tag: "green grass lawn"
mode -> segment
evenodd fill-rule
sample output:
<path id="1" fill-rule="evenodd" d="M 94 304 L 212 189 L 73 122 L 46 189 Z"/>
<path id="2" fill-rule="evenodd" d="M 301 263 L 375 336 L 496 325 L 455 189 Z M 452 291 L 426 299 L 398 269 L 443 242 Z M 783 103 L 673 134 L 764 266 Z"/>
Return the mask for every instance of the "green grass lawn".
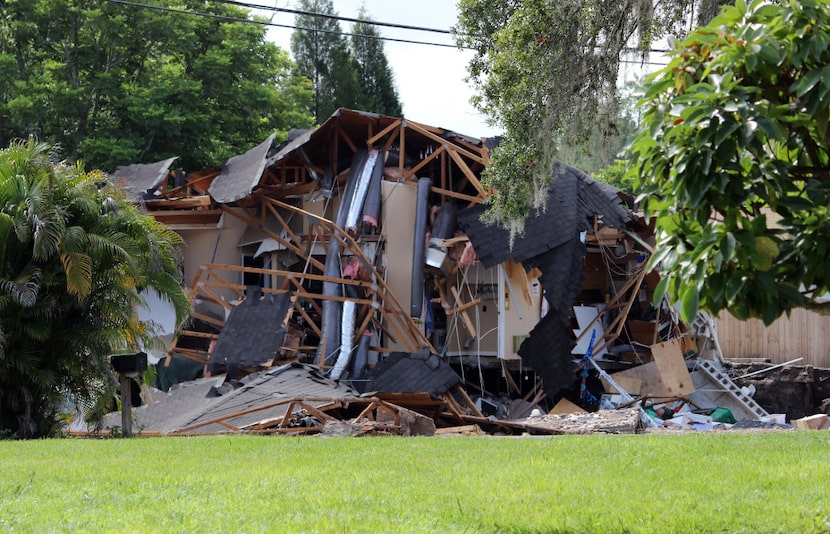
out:
<path id="1" fill-rule="evenodd" d="M 463 437 L 445 438 L 341 438 L 218 436 L 199 438 L 71 439 L 0 443 L 0 532 L 80 531 L 177 532 L 792 532 L 830 531 L 830 431 L 765 433 L 708 433 L 526 438 Z"/>

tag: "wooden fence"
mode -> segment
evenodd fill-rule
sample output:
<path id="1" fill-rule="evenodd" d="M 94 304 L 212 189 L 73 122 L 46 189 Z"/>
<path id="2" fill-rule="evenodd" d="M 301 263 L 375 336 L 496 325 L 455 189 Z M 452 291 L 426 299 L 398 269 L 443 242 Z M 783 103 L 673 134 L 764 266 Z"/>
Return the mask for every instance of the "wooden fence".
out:
<path id="1" fill-rule="evenodd" d="M 783 316 L 767 327 L 758 318 L 742 322 L 724 311 L 716 321 L 720 345 L 725 358 L 768 358 L 774 364 L 782 363 L 798 358 L 804 358 L 795 365 L 810 365 L 821 368 L 830 368 L 830 316 L 817 313 L 803 309 L 795 309 L 788 316 Z"/>

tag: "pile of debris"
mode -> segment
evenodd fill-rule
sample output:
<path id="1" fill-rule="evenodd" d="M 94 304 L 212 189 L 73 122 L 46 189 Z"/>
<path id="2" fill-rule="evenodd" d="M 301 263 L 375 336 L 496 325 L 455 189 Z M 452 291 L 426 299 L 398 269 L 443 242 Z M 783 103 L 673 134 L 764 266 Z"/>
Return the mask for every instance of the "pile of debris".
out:
<path id="1" fill-rule="evenodd" d="M 611 374 L 599 370 L 607 392 L 601 395 L 599 409 L 591 413 L 563 397 L 547 414 L 542 411 L 544 394 L 538 395 L 532 400 L 514 401 L 510 412 L 500 417 L 482 412 L 484 397 L 473 400 L 462 386 L 462 380 L 443 359 L 426 351 L 414 354 L 396 353 L 358 380 L 337 382 L 316 366 L 296 362 L 250 374 L 238 380 L 225 374 L 179 383 L 153 401 L 134 410 L 135 426 L 142 436 L 235 433 L 342 436 L 391 435 L 545 435 L 603 433 L 636 433 L 645 429 L 702 430 L 729 428 L 788 428 L 782 415 L 771 415 L 753 401 L 747 388 L 739 388 L 714 361 L 698 358 L 684 361 L 677 342 L 668 342 L 654 352 L 654 362 Z M 107 414 L 101 434 L 109 433 L 121 423 L 119 413 Z M 810 428 L 820 428 L 821 422 L 811 423 Z"/>
<path id="2" fill-rule="evenodd" d="M 770 426 L 786 422 L 782 415 L 771 415 L 754 400 L 751 385 L 736 385 L 725 370 L 711 319 L 684 326 L 670 302 L 653 303 L 660 275 L 647 269 L 654 242 L 654 225 L 639 217 L 627 195 L 573 167 L 555 163 L 546 205 L 528 216 L 522 236 L 482 219 L 490 191 L 480 180 L 495 140 L 477 139 L 399 118 L 340 109 L 315 130 L 293 132 L 280 144 L 273 136 L 212 170 L 170 170 L 174 160 L 120 167 L 111 178 L 151 215 L 184 238 L 183 267 L 192 304 L 191 323 L 178 329 L 162 359 L 163 395 L 136 410 L 136 429 L 146 434 L 173 435 L 237 432 L 340 435 L 543 434 L 598 432 L 636 432 L 645 427 L 705 429 L 751 421 Z M 182 360 L 195 365 L 186 381 L 171 378 Z M 118 427 L 118 415 L 110 414 L 103 425 Z"/>
<path id="3" fill-rule="evenodd" d="M 224 433 L 297 434 L 320 434 L 330 436 L 397 435 L 407 436 L 503 434 L 551 434 L 597 432 L 635 432 L 640 425 L 636 410 L 608 412 L 603 415 L 578 416 L 574 421 L 556 422 L 556 416 L 539 417 L 535 414 L 525 419 L 503 420 L 483 414 L 459 384 L 460 379 L 446 364 L 433 355 L 425 357 L 421 355 L 397 355 L 364 382 L 365 388 L 386 383 L 386 391 L 369 391 L 361 393 L 347 384 L 334 381 L 318 368 L 307 364 L 294 363 L 251 374 L 240 380 L 232 380 L 223 375 L 179 383 L 154 401 L 134 410 L 135 425 L 141 435 L 194 435 Z M 111 412 L 102 423 L 110 434 L 120 423 L 120 414 Z"/>

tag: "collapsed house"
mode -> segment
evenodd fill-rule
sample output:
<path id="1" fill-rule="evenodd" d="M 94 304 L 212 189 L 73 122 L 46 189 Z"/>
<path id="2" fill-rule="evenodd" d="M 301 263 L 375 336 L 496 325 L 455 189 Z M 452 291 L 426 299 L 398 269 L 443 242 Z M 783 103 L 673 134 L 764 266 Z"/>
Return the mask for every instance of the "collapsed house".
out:
<path id="1" fill-rule="evenodd" d="M 768 416 L 721 373 L 711 321 L 682 326 L 671 306 L 651 306 L 657 275 L 646 271 L 652 229 L 635 215 L 623 194 L 571 167 L 556 164 L 546 206 L 530 215 L 523 234 L 512 243 L 505 228 L 482 221 L 488 191 L 479 180 L 488 162 L 489 142 L 398 118 L 341 109 L 315 130 L 291 132 L 287 141 L 277 145 L 273 136 L 216 169 L 192 172 L 171 170 L 175 159 L 117 168 L 111 178 L 151 215 L 183 236 L 183 270 L 192 303 L 191 324 L 178 332 L 164 360 L 186 359 L 203 367 L 200 385 L 175 387 L 168 393 L 170 405 L 203 397 L 205 406 L 163 423 L 165 408 L 148 406 L 141 427 L 164 433 L 219 431 L 294 431 L 299 428 L 323 429 L 322 421 L 350 419 L 353 428 L 378 419 L 378 409 L 395 420 L 384 428 L 401 428 L 402 413 L 429 417 L 438 428 L 475 426 L 489 431 L 558 433 L 559 426 L 525 420 L 531 413 L 596 411 L 603 401 L 623 410 L 637 399 L 659 404 L 669 401 L 704 409 L 717 407 L 724 398 L 741 409 L 740 419 Z M 325 381 L 325 391 L 295 389 L 273 378 L 290 376 L 300 383 Z M 602 423 L 601 428 L 634 428 L 630 423 Z M 231 385 L 219 396 L 217 381 Z"/>

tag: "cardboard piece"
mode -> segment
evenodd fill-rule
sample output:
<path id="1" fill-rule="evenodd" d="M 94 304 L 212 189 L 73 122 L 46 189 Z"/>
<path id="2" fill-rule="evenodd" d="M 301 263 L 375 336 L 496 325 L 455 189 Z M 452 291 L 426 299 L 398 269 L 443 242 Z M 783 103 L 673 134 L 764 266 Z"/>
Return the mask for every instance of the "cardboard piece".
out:
<path id="1" fill-rule="evenodd" d="M 562 398 L 553 408 L 548 414 L 561 414 L 584 413 L 588 413 L 584 409 L 572 402 L 564 398 Z"/>
<path id="2" fill-rule="evenodd" d="M 620 379 L 640 380 L 640 396 L 665 397 L 672 397 L 677 394 L 669 393 L 663 383 L 655 362 L 649 362 L 649 363 L 614 373 L 611 376 L 624 388 L 623 384 L 619 382 Z"/>
<path id="3" fill-rule="evenodd" d="M 816 414 L 808 416 L 795 420 L 791 422 L 798 430 L 825 430 L 830 428 L 830 419 L 827 414 Z"/>
<path id="4" fill-rule="evenodd" d="M 625 390 L 625 392 L 632 396 L 638 396 L 640 393 L 642 382 L 640 379 L 633 377 L 621 376 L 620 373 L 615 373 L 613 378 L 621 388 Z M 620 393 L 610 382 L 603 378 L 600 378 L 605 391 L 609 393 Z"/>

